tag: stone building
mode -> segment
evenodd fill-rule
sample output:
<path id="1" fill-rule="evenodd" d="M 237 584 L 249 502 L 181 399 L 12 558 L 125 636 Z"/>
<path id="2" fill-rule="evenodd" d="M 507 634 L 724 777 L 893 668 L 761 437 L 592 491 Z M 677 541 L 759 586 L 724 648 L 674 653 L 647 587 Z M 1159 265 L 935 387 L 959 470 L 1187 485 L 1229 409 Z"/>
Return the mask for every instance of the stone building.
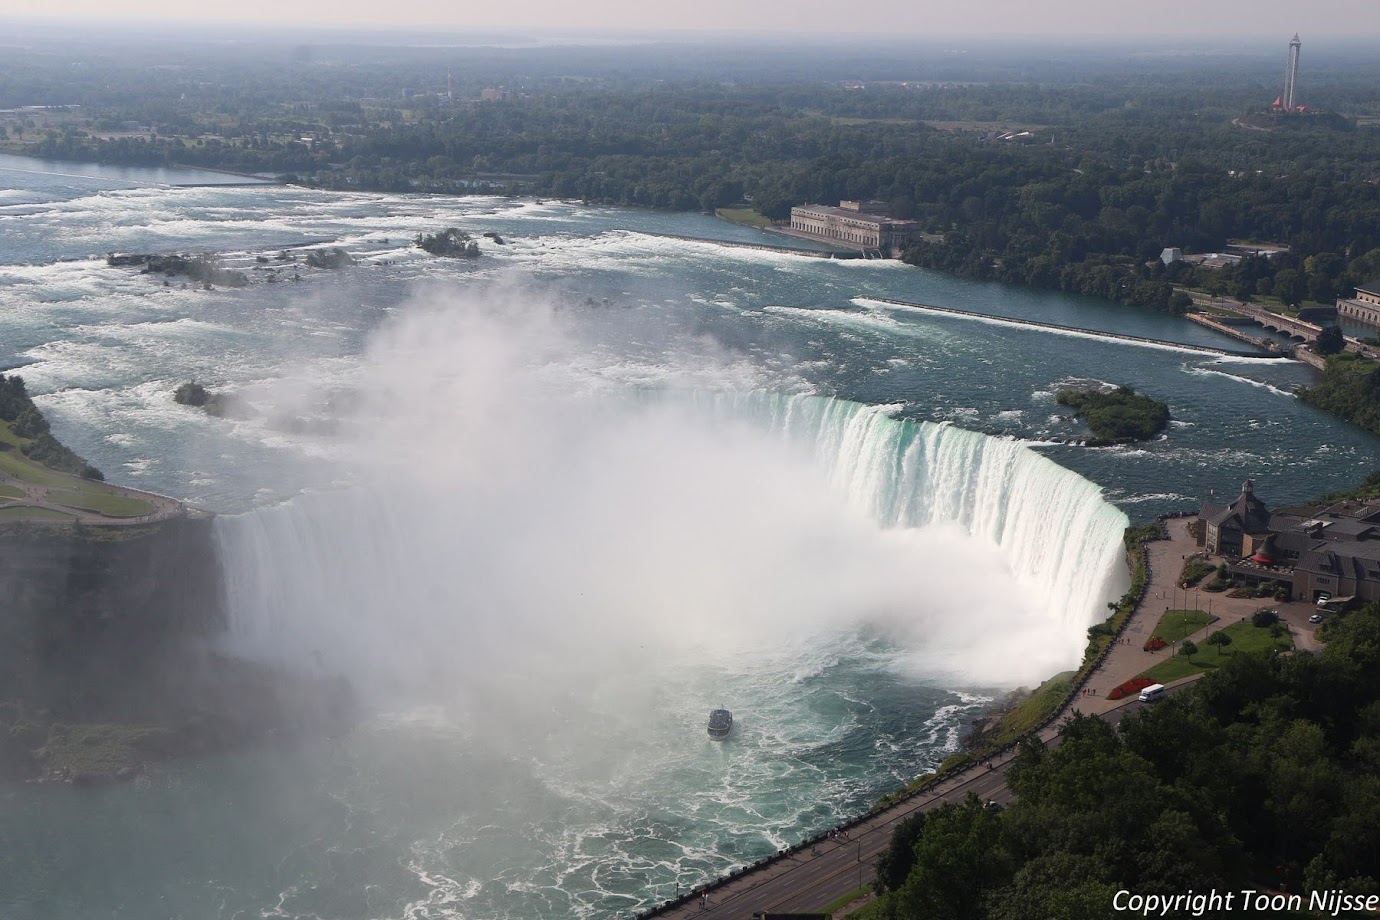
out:
<path id="1" fill-rule="evenodd" d="M 1242 485 L 1240 497 L 1225 506 L 1204 501 L 1199 516 L 1203 523 L 1200 540 L 1210 554 L 1232 557 L 1250 556 L 1261 546 L 1269 535 L 1270 513 L 1268 507 L 1254 495 L 1252 480 L 1246 480 Z"/>
<path id="2" fill-rule="evenodd" d="M 1326 506 L 1271 512 L 1255 494 L 1250 480 L 1243 484 L 1241 495 L 1227 506 L 1204 501 L 1200 515 L 1199 543 L 1211 554 L 1225 557 L 1232 575 L 1252 583 L 1264 582 L 1288 586 L 1291 599 L 1313 601 L 1326 594 L 1337 600 L 1354 599 L 1366 602 L 1380 600 L 1380 501 L 1349 500 Z"/>
<path id="3" fill-rule="evenodd" d="M 1355 287 L 1355 297 L 1340 299 L 1336 303 L 1338 315 L 1351 318 L 1367 325 L 1380 327 L 1380 279 Z"/>
<path id="4" fill-rule="evenodd" d="M 795 232 L 831 242 L 841 242 L 861 249 L 876 249 L 891 257 L 898 257 L 904 249 L 919 238 L 919 227 L 915 221 L 898 219 L 887 216 L 888 207 L 884 202 L 843 200 L 838 207 L 809 204 L 791 208 L 791 229 Z"/>

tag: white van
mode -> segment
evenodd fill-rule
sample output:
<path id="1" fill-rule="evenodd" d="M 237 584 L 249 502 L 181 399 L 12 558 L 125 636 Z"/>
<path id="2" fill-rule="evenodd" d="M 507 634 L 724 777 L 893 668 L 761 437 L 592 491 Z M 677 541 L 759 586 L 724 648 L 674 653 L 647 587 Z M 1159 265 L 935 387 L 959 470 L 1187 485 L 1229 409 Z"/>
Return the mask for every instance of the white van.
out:
<path id="1" fill-rule="evenodd" d="M 1139 699 L 1142 702 L 1153 702 L 1163 698 L 1166 692 L 1166 687 L 1162 684 L 1154 684 L 1145 688 L 1140 692 Z"/>

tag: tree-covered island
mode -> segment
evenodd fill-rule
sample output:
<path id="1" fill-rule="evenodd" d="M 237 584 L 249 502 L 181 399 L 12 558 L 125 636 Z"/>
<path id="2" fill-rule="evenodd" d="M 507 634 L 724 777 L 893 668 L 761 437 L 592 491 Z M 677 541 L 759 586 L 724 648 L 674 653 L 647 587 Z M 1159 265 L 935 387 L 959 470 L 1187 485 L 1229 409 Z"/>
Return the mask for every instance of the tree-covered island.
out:
<path id="1" fill-rule="evenodd" d="M 1171 419 L 1168 405 L 1137 393 L 1129 387 L 1121 386 L 1111 390 L 1096 388 L 1064 388 L 1056 394 L 1056 403 L 1069 407 L 1088 424 L 1094 436 L 1090 446 L 1129 441 L 1146 440 L 1164 431 Z"/>
<path id="2" fill-rule="evenodd" d="M 480 255 L 479 243 L 467 233 L 457 228 L 452 227 L 441 231 L 427 234 L 418 234 L 414 241 L 415 245 L 431 255 L 464 258 L 474 258 Z"/>

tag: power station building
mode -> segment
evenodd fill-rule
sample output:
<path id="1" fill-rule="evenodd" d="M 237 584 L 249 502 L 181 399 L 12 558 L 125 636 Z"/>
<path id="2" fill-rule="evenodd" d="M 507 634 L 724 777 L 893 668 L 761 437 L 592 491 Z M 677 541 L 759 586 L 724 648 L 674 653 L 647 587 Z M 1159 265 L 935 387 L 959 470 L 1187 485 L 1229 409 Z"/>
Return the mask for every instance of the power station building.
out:
<path id="1" fill-rule="evenodd" d="M 1354 297 L 1338 299 L 1336 306 L 1339 316 L 1346 317 L 1374 327 L 1380 327 L 1380 279 L 1356 286 Z"/>
<path id="2" fill-rule="evenodd" d="M 838 207 L 810 204 L 791 208 L 791 230 L 800 234 L 832 242 L 841 242 L 857 248 L 879 250 L 885 255 L 895 257 L 919 238 L 919 226 L 915 221 L 892 218 L 887 215 L 888 207 L 884 202 L 843 200 Z"/>

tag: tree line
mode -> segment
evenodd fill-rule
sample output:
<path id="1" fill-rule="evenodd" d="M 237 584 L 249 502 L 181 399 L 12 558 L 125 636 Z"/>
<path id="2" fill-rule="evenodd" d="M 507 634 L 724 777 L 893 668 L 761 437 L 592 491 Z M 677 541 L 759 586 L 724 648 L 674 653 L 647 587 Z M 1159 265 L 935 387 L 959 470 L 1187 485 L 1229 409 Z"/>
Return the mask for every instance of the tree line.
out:
<path id="1" fill-rule="evenodd" d="M 1122 916 L 1112 906 L 1117 891 L 1169 895 L 1191 891 L 1255 889 L 1299 893 L 1340 888 L 1353 895 L 1380 895 L 1380 603 L 1335 620 L 1318 655 L 1237 654 L 1193 686 L 1122 720 L 1119 729 L 1096 717 L 1076 717 L 1062 729 L 1060 745 L 1047 749 L 1035 740 L 1023 743 L 1006 776 L 1017 801 L 1001 812 L 973 799 L 916 816 L 899 826 L 877 866 L 878 902 L 867 916 L 872 920 L 944 917 L 959 920 L 1089 920 Z M 1183 908 L 1165 915 L 1175 919 L 1192 915 Z"/>
<path id="2" fill-rule="evenodd" d="M 709 81 L 564 84 L 490 103 L 315 98 L 289 106 L 237 98 L 234 117 L 169 105 L 163 134 L 107 138 L 73 124 L 32 139 L 27 149 L 42 156 L 150 165 L 172 163 L 285 174 L 326 188 L 465 193 L 484 175 L 487 190 L 515 176 L 530 193 L 622 205 L 706 211 L 748 199 L 761 214 L 782 221 L 796 204 L 867 198 L 887 201 L 894 216 L 915 219 L 932 235 L 905 255 L 911 263 L 977 278 L 1060 289 L 1163 310 L 1188 308 L 1173 286 L 1187 284 L 1244 298 L 1276 297 L 1286 304 L 1330 300 L 1380 272 L 1380 184 L 1375 183 L 1380 133 L 1338 117 L 1278 118 L 1261 131 L 1234 125 L 1256 86 L 1197 86 L 1166 94 L 1127 76 L 1119 84 L 994 84 L 909 87 L 886 85 L 850 90 L 826 83 L 725 85 Z M 1216 270 L 1158 263 L 1163 247 L 1199 252 L 1222 250 L 1232 238 L 1287 244 L 1289 254 Z M 1019 138 L 999 139 L 993 125 L 1013 121 L 1029 130 Z M 1350 101 L 1370 105 L 1374 91 L 1357 88 Z"/>

